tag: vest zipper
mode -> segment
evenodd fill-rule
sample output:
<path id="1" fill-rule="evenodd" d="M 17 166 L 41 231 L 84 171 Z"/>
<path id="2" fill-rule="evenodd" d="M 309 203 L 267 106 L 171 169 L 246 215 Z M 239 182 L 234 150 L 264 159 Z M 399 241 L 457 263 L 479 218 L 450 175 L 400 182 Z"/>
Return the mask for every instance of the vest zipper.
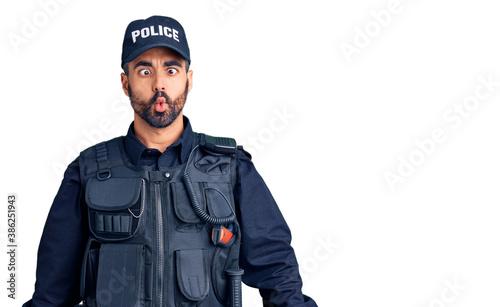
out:
<path id="1" fill-rule="evenodd" d="M 159 301 L 157 306 L 162 307 L 163 303 L 162 299 L 163 299 L 163 253 L 164 246 L 163 245 L 163 226 L 162 215 L 161 200 L 161 196 L 159 190 L 159 183 L 155 183 L 155 192 L 157 209 L 158 227 L 158 299 Z"/>

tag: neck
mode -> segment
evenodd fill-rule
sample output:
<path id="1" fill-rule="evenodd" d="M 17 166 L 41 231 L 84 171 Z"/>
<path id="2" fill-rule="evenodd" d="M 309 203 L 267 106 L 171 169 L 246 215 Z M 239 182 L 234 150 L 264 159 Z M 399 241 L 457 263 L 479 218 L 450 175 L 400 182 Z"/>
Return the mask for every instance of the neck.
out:
<path id="1" fill-rule="evenodd" d="M 134 114 L 134 131 L 135 135 L 146 147 L 151 148 L 157 149 L 161 152 L 165 151 L 165 149 L 173 143 L 180 137 L 182 133 L 184 128 L 182 112 L 181 112 L 174 122 L 167 127 L 163 128 L 156 128 L 152 127 L 136 114 Z"/>

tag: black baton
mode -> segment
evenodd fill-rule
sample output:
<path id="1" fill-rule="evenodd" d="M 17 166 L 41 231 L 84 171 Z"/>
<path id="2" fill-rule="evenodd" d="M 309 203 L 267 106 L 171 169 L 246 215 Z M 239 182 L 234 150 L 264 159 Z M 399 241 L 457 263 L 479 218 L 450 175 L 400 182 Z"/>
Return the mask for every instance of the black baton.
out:
<path id="1" fill-rule="evenodd" d="M 229 269 L 225 271 L 227 272 L 226 273 L 229 278 L 230 286 L 230 298 L 231 302 L 230 306 L 233 307 L 242 307 L 242 297 L 241 282 L 244 271 L 243 269 Z"/>

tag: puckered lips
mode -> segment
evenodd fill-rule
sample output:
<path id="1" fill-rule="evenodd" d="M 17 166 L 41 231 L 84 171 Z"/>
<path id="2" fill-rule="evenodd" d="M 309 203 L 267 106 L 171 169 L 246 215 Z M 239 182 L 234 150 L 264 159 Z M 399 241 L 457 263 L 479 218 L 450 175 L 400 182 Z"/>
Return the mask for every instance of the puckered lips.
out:
<path id="1" fill-rule="evenodd" d="M 163 97 L 158 97 L 156 100 L 155 110 L 158 112 L 164 112 L 166 108 L 166 99 Z"/>

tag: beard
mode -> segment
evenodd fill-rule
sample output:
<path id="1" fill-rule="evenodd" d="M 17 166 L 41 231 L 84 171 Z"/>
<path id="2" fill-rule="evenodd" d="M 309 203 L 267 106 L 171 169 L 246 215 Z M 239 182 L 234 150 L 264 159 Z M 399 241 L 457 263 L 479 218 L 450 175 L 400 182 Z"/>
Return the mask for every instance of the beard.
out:
<path id="1" fill-rule="evenodd" d="M 128 88 L 131 105 L 134 111 L 137 115 L 152 127 L 157 128 L 165 128 L 172 124 L 177 118 L 182 111 L 188 94 L 188 82 L 186 82 L 185 91 L 173 100 L 163 91 L 157 91 L 153 97 L 148 101 L 142 100 L 133 93 L 129 83 Z M 156 101 L 160 97 L 164 97 L 166 106 L 165 111 L 159 112 L 155 109 Z"/>

